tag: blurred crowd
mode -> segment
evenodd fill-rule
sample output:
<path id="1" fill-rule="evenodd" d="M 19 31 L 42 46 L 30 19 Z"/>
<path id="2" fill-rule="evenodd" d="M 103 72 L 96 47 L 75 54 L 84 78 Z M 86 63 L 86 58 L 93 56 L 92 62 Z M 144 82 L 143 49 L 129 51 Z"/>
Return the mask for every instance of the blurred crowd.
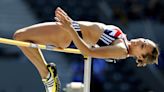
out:
<path id="1" fill-rule="evenodd" d="M 98 21 L 102 21 L 108 23 L 112 21 L 118 20 L 119 21 L 122 23 L 127 23 L 127 22 L 132 20 L 132 21 L 136 20 L 145 19 L 149 19 L 161 22 L 162 24 L 164 21 L 164 11 L 163 13 L 164 7 L 164 1 L 162 0 L 79 0 L 81 1 L 73 0 L 47 0 L 35 0 L 35 2 L 32 0 L 26 0 L 30 5 L 30 6 L 36 14 L 40 21 L 53 21 L 54 13 L 54 9 L 55 11 L 56 7 L 62 7 L 73 19 L 78 20 Z M 109 18 L 108 20 L 104 19 L 104 17 Z"/>
<path id="2" fill-rule="evenodd" d="M 163 13 L 164 7 L 164 2 L 161 0 L 119 0 L 123 2 L 121 3 L 114 2 L 117 4 L 112 4 L 111 7 L 112 5 L 113 14 L 115 19 L 118 19 L 122 21 L 134 20 L 145 19 L 149 19 L 156 20 L 162 23 L 164 22 L 164 11 Z"/>

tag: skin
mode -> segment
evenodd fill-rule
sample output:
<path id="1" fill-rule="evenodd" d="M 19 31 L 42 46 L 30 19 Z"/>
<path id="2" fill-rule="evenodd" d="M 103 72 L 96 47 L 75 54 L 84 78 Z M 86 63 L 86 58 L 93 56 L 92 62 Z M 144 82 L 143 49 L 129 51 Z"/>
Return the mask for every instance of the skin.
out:
<path id="1" fill-rule="evenodd" d="M 129 54 L 127 51 L 125 44 L 122 39 L 118 39 L 113 42 L 112 45 L 103 47 L 91 48 L 91 46 L 95 46 L 101 35 L 103 33 L 105 24 L 101 23 L 93 22 L 82 21 L 78 21 L 82 33 L 83 39 L 80 38 L 74 29 L 71 25 L 72 20 L 61 8 L 57 8 L 55 12 L 56 18 L 57 18 L 57 22 L 49 22 L 37 24 L 27 27 L 20 29 L 15 33 L 13 38 L 20 41 L 31 42 L 39 44 L 49 45 L 53 45 L 60 49 L 67 48 L 70 44 L 73 41 L 77 48 L 85 55 L 86 55 L 97 58 L 108 58 L 119 59 L 126 58 L 130 56 L 140 58 L 138 59 L 143 59 L 142 54 L 152 52 L 152 48 L 153 44 L 148 41 L 147 40 L 146 44 L 143 38 L 137 39 L 133 39 L 130 41 L 127 40 L 126 42 L 129 48 Z M 46 78 L 48 71 L 46 66 L 47 64 L 44 58 L 40 49 L 21 47 L 19 47 L 22 51 L 27 57 L 35 66 L 39 72 L 42 78 Z M 142 48 L 141 44 L 144 44 L 144 48 Z M 107 26 L 111 26 L 113 25 L 109 25 Z"/>

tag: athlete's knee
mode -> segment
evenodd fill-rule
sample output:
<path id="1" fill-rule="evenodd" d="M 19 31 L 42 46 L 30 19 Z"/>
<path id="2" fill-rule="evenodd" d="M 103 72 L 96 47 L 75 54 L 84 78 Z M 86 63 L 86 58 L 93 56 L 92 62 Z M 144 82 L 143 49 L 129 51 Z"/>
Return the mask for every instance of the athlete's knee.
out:
<path id="1" fill-rule="evenodd" d="M 23 40 L 25 37 L 24 33 L 25 35 L 25 29 L 20 29 L 16 31 L 13 36 L 13 39 L 18 40 Z"/>

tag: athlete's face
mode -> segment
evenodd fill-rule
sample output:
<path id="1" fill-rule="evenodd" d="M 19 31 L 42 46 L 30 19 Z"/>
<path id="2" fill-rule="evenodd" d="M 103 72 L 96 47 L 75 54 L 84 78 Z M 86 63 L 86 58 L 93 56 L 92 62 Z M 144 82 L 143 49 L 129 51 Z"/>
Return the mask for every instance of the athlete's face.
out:
<path id="1" fill-rule="evenodd" d="M 136 62 L 139 63 L 147 63 L 143 60 L 145 59 L 145 55 L 149 53 L 150 54 L 152 54 L 153 47 L 156 45 L 150 40 L 142 38 L 137 38 L 139 39 L 133 39 L 129 42 L 131 43 L 130 47 L 131 49 L 130 48 L 131 54 L 132 52 L 134 56 L 139 60 L 141 60 L 141 62 Z"/>

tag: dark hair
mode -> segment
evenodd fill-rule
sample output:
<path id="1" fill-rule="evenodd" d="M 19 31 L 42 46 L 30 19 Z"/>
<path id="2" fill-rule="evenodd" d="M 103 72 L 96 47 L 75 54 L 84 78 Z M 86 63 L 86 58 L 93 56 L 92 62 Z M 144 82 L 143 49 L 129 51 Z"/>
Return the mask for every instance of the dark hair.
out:
<path id="1" fill-rule="evenodd" d="M 154 64 L 154 63 L 158 64 L 158 59 L 159 53 L 158 46 L 155 46 L 152 51 L 151 53 L 148 53 L 142 57 L 145 58 L 147 64 Z"/>

